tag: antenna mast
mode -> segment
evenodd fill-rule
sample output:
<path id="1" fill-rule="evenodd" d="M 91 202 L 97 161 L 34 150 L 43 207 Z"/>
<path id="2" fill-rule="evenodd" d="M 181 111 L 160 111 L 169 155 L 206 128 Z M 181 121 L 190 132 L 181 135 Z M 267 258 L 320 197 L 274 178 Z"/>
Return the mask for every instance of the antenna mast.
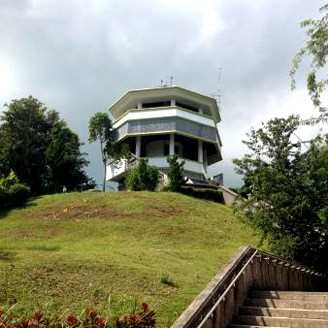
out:
<path id="1" fill-rule="evenodd" d="M 210 95 L 215 98 L 219 106 L 221 105 L 221 100 L 222 96 L 221 89 L 222 70 L 222 67 L 219 67 L 218 70 L 217 83 L 217 87 L 216 92 Z"/>

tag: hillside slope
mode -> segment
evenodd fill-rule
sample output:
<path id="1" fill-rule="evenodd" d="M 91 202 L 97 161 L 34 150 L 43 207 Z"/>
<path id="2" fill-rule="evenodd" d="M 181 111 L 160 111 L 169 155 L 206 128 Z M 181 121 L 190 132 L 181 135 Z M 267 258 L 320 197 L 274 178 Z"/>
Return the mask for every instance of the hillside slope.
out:
<path id="1" fill-rule="evenodd" d="M 160 327 L 169 326 L 188 304 L 206 285 L 212 277 L 243 244 L 257 245 L 258 238 L 252 230 L 240 222 L 233 214 L 232 210 L 226 206 L 173 193 L 121 192 L 123 193 L 76 193 L 45 196 L 33 200 L 24 208 L 0 214 L 0 304 L 17 302 L 16 309 L 23 311 L 30 311 L 34 308 L 46 306 L 49 311 L 79 311 L 86 306 L 109 307 L 113 311 L 133 303 L 134 299 L 147 302 L 156 310 Z"/>

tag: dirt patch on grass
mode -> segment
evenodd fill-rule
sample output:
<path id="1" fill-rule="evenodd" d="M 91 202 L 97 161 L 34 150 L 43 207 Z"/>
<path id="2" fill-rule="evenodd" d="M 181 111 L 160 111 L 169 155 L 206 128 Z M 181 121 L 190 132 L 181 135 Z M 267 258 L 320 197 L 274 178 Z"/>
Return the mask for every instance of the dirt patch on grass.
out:
<path id="1" fill-rule="evenodd" d="M 101 219 L 111 220 L 131 218 L 131 219 L 154 218 L 172 218 L 188 212 L 181 208 L 178 208 L 167 203 L 163 204 L 150 204 L 148 203 L 144 205 L 145 210 L 135 209 L 123 210 L 117 209 L 110 204 L 106 205 L 102 204 L 102 205 L 91 204 L 85 203 L 87 204 L 74 204 L 60 208 L 53 206 L 45 208 L 41 210 L 27 213 L 26 217 L 30 219 L 38 219 L 50 221 L 75 220 L 77 222 L 94 218 Z"/>

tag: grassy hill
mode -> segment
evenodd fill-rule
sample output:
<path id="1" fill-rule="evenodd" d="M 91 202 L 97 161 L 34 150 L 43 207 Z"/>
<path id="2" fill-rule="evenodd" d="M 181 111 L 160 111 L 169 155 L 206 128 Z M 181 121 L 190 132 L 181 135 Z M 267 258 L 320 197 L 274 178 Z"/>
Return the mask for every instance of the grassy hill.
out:
<path id="1" fill-rule="evenodd" d="M 45 196 L 33 200 L 24 208 L 0 214 L 0 304 L 17 303 L 14 310 L 28 312 L 40 307 L 54 313 L 77 311 L 91 306 L 112 311 L 116 313 L 123 312 L 136 301 L 149 303 L 156 311 L 160 327 L 168 327 L 173 321 L 205 286 L 217 271 L 221 269 L 240 246 L 249 244 L 256 245 L 259 239 L 251 229 L 240 222 L 234 215 L 231 209 L 226 206 L 173 193 L 125 192 L 120 193 L 76 193 Z"/>

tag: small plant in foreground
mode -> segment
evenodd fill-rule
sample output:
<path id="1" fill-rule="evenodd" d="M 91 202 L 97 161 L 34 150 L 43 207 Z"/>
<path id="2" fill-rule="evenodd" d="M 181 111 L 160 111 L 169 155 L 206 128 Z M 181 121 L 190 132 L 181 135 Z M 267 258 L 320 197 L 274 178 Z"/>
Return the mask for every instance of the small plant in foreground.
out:
<path id="1" fill-rule="evenodd" d="M 151 328 L 155 327 L 156 320 L 154 311 L 150 310 L 147 304 L 143 303 L 139 312 L 126 315 L 121 317 L 115 321 L 115 319 L 102 317 L 95 309 L 87 309 L 79 316 L 74 314 L 70 314 L 63 319 L 48 317 L 42 312 L 40 311 L 35 312 L 32 316 L 28 317 L 25 316 L 17 317 L 9 310 L 5 312 L 4 310 L 0 309 L 0 327 L 3 328 Z"/>
<path id="2" fill-rule="evenodd" d="M 126 315 L 117 320 L 117 328 L 150 328 L 155 327 L 156 324 L 155 315 L 154 311 L 150 310 L 148 305 L 145 303 L 143 303 L 140 311 L 134 314 Z"/>
<path id="3" fill-rule="evenodd" d="M 177 286 L 173 279 L 169 274 L 166 273 L 161 276 L 160 281 L 161 283 L 172 287 L 176 287 Z"/>

